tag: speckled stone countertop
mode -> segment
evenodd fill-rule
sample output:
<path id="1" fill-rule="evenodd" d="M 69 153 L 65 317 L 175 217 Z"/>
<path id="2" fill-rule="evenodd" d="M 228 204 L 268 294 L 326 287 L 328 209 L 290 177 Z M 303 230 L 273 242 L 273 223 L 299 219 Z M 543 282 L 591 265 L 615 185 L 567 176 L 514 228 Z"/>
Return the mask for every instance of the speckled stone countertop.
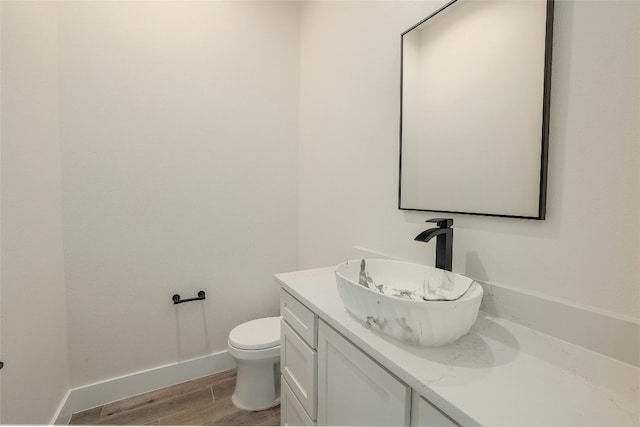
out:
<path id="1" fill-rule="evenodd" d="M 519 425 L 536 426 L 605 426 L 640 425 L 639 404 L 640 370 L 635 367 L 503 319 L 490 316 L 482 312 L 469 333 L 454 343 L 443 347 L 420 347 L 399 342 L 376 332 L 354 318 L 346 311 L 337 291 L 333 267 L 280 274 L 275 276 L 279 284 L 331 326 L 350 340 L 379 363 L 462 425 L 511 426 Z"/>

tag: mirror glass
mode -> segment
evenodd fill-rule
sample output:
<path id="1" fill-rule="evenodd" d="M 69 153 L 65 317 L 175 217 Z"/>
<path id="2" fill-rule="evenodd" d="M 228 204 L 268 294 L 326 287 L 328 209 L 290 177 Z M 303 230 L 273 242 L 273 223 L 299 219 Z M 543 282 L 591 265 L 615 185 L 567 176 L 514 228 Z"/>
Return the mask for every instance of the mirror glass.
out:
<path id="1" fill-rule="evenodd" d="M 454 0 L 402 34 L 402 64 L 399 209 L 543 219 L 545 215 L 551 44 L 553 1 L 473 0 Z"/>

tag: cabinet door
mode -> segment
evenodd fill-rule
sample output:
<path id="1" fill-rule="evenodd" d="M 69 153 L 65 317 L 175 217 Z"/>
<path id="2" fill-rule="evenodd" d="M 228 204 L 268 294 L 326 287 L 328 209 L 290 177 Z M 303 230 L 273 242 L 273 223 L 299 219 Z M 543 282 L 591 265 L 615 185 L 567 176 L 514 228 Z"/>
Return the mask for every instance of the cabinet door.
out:
<path id="1" fill-rule="evenodd" d="M 371 359 L 354 345 L 325 323 L 320 320 L 318 338 L 318 425 L 355 425 L 388 426 L 409 425 L 410 388 L 404 384 Z"/>
<path id="2" fill-rule="evenodd" d="M 281 381 L 281 426 L 313 426 L 314 424 L 296 397 L 284 378 Z"/>
<path id="3" fill-rule="evenodd" d="M 455 422 L 428 401 L 417 393 L 418 392 L 413 391 L 411 415 L 411 427 L 451 427 L 460 426 Z"/>

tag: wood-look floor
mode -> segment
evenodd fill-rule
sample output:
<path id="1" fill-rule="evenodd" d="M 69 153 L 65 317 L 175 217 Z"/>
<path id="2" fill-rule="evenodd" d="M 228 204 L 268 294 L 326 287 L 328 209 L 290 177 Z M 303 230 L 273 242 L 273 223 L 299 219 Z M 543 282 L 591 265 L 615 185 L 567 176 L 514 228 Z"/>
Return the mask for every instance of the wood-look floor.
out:
<path id="1" fill-rule="evenodd" d="M 236 408 L 230 400 L 235 386 L 236 370 L 231 370 L 118 401 L 75 414 L 71 418 L 70 425 L 242 425 L 271 426 L 280 425 L 280 407 L 259 411 L 247 411 Z"/>

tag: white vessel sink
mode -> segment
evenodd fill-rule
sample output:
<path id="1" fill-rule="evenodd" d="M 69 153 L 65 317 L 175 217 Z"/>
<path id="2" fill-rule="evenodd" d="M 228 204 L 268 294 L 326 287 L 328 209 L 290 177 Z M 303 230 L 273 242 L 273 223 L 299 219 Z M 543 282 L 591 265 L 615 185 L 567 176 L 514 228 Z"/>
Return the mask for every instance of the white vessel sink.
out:
<path id="1" fill-rule="evenodd" d="M 341 263 L 336 267 L 335 274 L 338 292 L 347 310 L 360 320 L 380 332 L 401 341 L 426 346 L 437 346 L 451 343 L 467 333 L 477 318 L 483 292 L 481 285 L 477 282 L 464 276 L 444 270 L 408 262 L 380 259 L 357 259 Z"/>

